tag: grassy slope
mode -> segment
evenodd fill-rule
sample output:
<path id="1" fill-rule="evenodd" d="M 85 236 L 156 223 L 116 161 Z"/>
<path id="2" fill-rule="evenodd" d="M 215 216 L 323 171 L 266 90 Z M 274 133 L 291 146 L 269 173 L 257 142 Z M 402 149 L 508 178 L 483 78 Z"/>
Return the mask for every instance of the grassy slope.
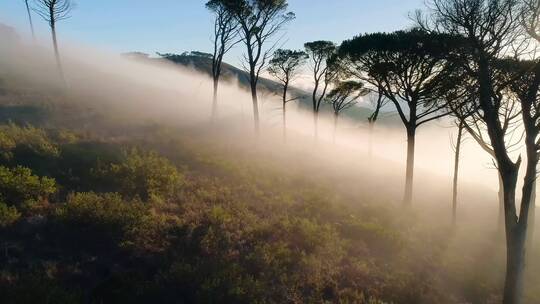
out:
<path id="1" fill-rule="evenodd" d="M 173 303 L 336 302 L 368 303 L 368 299 L 390 303 L 496 303 L 499 294 L 504 257 L 501 239 L 488 227 L 492 222 L 468 218 L 454 231 L 446 224 L 447 210 L 426 203 L 424 209 L 404 211 L 369 188 L 381 189 L 385 184 L 371 185 L 368 178 L 358 182 L 368 171 L 344 174 L 344 164 L 327 163 L 310 154 L 296 157 L 263 149 L 245 149 L 251 144 L 217 140 L 232 135 L 207 128 L 178 129 L 170 126 L 121 123 L 108 119 L 115 114 L 103 115 L 102 110 L 81 105 L 68 107 L 56 102 L 46 102 L 40 94 L 26 89 L 14 91 L 5 88 L 1 97 L 2 134 L 11 134 L 7 122 L 36 125 L 45 132 L 45 139 L 34 130 L 15 134 L 30 134 L 13 147 L 2 148 L 13 155 L 1 161 L 6 166 L 25 165 L 38 175 L 54 177 L 59 185 L 59 191 L 47 200 L 50 204 L 22 216 L 19 221 L 1 229 L 2 243 L 8 253 L 1 258 L 0 295 L 10 303 L 38 303 L 47 298 L 66 303 L 88 302 Z M 121 166 L 130 160 L 123 151 L 133 148 L 155 151 L 180 171 L 183 180 L 174 192 L 159 192 L 155 198 L 146 198 L 139 209 L 130 186 L 124 180 L 135 180 L 135 190 L 146 190 L 148 176 L 134 169 L 116 178 L 107 170 L 109 163 Z M 106 197 L 104 202 L 88 197 L 68 198 L 68 192 L 120 192 L 121 199 Z M 529 266 L 532 287 L 538 280 L 537 263 Z M 528 288 L 527 303 L 536 303 L 539 296 L 534 288 Z M 53 155 L 43 149 L 42 139 L 60 151 Z M 45 217 L 45 221 L 35 222 L 36 216 Z M 476 213 L 480 207 L 469 207 Z"/>

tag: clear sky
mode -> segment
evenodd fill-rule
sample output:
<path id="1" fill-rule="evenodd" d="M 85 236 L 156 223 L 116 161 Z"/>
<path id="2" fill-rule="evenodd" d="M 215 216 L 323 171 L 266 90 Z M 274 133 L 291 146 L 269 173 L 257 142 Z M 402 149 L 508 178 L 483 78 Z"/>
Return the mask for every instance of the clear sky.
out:
<path id="1" fill-rule="evenodd" d="M 70 19 L 61 22 L 58 26 L 59 40 L 81 43 L 116 52 L 140 51 L 153 54 L 157 51 L 162 53 L 169 52 L 179 53 L 191 50 L 210 51 L 212 47 L 210 40 L 212 29 L 212 15 L 205 9 L 203 0 L 75 0 L 76 6 Z M 289 10 L 294 12 L 298 18 L 289 24 L 283 34 L 283 47 L 301 49 L 304 42 L 325 39 L 338 43 L 359 33 L 378 31 L 390 31 L 410 26 L 409 13 L 423 6 L 424 0 L 289 0 Z M 29 34 L 26 12 L 23 0 L 0 0 L 0 22 L 15 27 L 20 33 Z M 34 22 L 40 36 L 48 37 L 47 25 L 34 13 Z M 236 65 L 240 59 L 241 48 L 237 47 L 226 59 Z"/>

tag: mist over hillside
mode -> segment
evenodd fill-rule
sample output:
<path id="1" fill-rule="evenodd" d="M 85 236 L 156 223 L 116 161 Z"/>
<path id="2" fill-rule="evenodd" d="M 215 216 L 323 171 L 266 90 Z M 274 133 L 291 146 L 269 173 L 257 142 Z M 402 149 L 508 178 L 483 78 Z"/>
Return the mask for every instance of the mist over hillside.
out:
<path id="1" fill-rule="evenodd" d="M 212 72 L 212 55 L 204 52 L 193 51 L 191 52 L 185 52 L 181 54 L 164 54 L 156 53 L 160 57 L 152 58 L 148 54 L 137 52 L 124 53 L 123 55 L 130 59 L 142 61 L 155 61 L 161 59 L 165 59 L 175 63 L 181 65 L 210 76 Z M 224 81 L 229 83 L 238 84 L 242 89 L 249 90 L 249 73 L 228 63 L 224 62 L 222 68 L 223 69 L 222 76 Z M 346 111 L 343 116 L 352 120 L 365 121 L 372 113 L 371 105 L 365 101 Z M 293 86 L 288 89 L 293 99 L 297 98 L 295 102 L 300 108 L 308 110 L 312 108 L 312 100 L 311 98 L 312 92 L 304 89 L 300 89 Z M 261 90 L 261 94 L 267 95 L 271 98 L 282 94 L 282 85 L 274 80 L 263 77 L 261 77 L 259 85 Z M 389 109 L 385 109 L 380 117 L 383 124 L 398 124 L 397 116 L 390 113 Z M 330 104 L 323 104 L 322 108 L 324 112 L 328 113 L 332 111 Z"/>
<path id="2" fill-rule="evenodd" d="M 233 84 L 223 87 L 226 103 L 220 120 L 210 125 L 207 112 L 208 96 L 195 94 L 191 88 L 209 86 L 204 74 L 163 62 L 147 64 L 82 49 L 65 56 L 69 90 L 59 90 L 57 81 L 43 82 L 42 76 L 54 72 L 54 64 L 43 60 L 46 56 L 22 45 L 1 55 L 2 83 L 0 130 L 4 155 L 1 162 L 0 190 L 12 187 L 8 179 L 18 176 L 20 185 L 40 177 L 40 193 L 29 206 L 15 196 L 7 197 L 11 210 L 1 218 L 7 255 L 3 257 L 3 272 L 11 274 L 0 278 L 0 294 L 7 299 L 37 299 L 48 296 L 75 304 L 90 299 L 137 303 L 153 302 L 166 303 L 172 298 L 194 303 L 211 299 L 222 302 L 249 302 L 261 300 L 277 303 L 297 298 L 309 301 L 348 299 L 357 303 L 455 303 L 454 298 L 474 299 L 494 296 L 502 278 L 496 274 L 503 261 L 502 248 L 493 241 L 497 231 L 496 192 L 475 184 L 462 184 L 459 227 L 454 233 L 448 213 L 449 177 L 419 168 L 414 209 L 403 213 L 400 207 L 403 165 L 392 156 L 390 143 L 400 137 L 401 131 L 382 126 L 378 127 L 382 139 L 375 146 L 383 152 L 370 157 L 361 142 L 364 137 L 355 130 L 342 132 L 337 147 L 328 138 L 316 143 L 305 129 L 311 122 L 300 109 L 296 115 L 286 144 L 270 121 L 265 122 L 264 141 L 245 131 L 251 124 L 237 103 L 247 99 L 242 89 Z M 487 285 L 471 294 L 467 287 L 480 276 Z M 490 258 L 477 263 L 486 250 L 492 253 Z M 419 277 L 416 272 L 427 267 L 432 270 Z M 15 171 L 19 165 L 32 171 L 23 173 Z M 24 56 L 24 60 L 13 60 L 13 55 Z M 81 61 L 80 53 L 91 54 Z M 480 210 L 483 216 L 470 218 Z M 103 66 L 113 73 L 102 73 Z M 462 246 L 470 248 L 464 256 Z"/>
<path id="3" fill-rule="evenodd" d="M 188 20 L 190 35 L 201 22 L 211 23 L 209 53 L 198 51 L 150 55 L 140 52 L 121 53 L 117 50 L 158 48 L 164 24 L 149 24 L 155 12 L 163 19 L 178 2 L 154 4 L 140 3 L 132 8 L 146 8 L 138 17 L 125 3 L 96 1 L 78 17 L 92 17 L 92 9 L 100 10 L 99 22 L 111 32 L 130 26 L 121 38 L 145 44 L 110 43 L 101 47 L 66 38 L 66 28 L 92 34 L 116 35 L 66 22 L 78 8 L 72 0 L 34 0 L 0 5 L 24 12 L 26 31 L 0 23 L 0 302 L 10 304 L 43 303 L 103 304 L 108 303 L 225 303 L 492 304 L 540 304 L 540 237 L 536 205 L 540 155 L 540 55 L 540 0 L 430 0 L 410 18 L 410 25 L 390 32 L 371 31 L 337 36 L 334 20 L 344 25 L 343 16 L 317 20 L 325 30 L 309 27 L 316 35 L 330 38 L 287 43 L 290 26 L 301 20 L 285 0 L 209 0 L 201 4 L 181 3 L 201 20 L 174 17 L 174 27 Z M 310 1 L 309 16 L 332 16 Z M 197 48 L 198 35 L 180 37 L 182 43 Z M 233 54 L 243 54 L 236 67 L 226 61 Z M 392 21 L 390 9 L 380 21 L 387 29 Z M 346 4 L 360 13 L 360 4 L 352 2 Z M 385 8 L 374 2 L 364 8 Z"/>

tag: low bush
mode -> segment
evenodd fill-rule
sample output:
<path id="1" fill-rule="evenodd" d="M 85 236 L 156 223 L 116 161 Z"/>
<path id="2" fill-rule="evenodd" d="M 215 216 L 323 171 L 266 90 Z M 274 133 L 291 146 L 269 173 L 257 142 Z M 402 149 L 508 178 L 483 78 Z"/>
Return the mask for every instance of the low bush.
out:
<path id="1" fill-rule="evenodd" d="M 15 206 L 19 211 L 27 212 L 41 204 L 44 204 L 48 202 L 51 195 L 55 193 L 57 189 L 55 180 L 47 177 L 41 177 L 34 175 L 30 169 L 20 166 L 11 169 L 0 165 L 0 194 L 3 201 L 9 206 Z"/>
<path id="2" fill-rule="evenodd" d="M 125 159 L 120 163 L 113 163 L 109 168 L 97 173 L 110 181 L 124 197 L 133 198 L 138 197 L 144 201 L 153 200 L 167 200 L 174 196 L 181 187 L 184 177 L 170 161 L 154 152 L 143 152 L 137 149 L 133 149 L 125 153 Z"/>

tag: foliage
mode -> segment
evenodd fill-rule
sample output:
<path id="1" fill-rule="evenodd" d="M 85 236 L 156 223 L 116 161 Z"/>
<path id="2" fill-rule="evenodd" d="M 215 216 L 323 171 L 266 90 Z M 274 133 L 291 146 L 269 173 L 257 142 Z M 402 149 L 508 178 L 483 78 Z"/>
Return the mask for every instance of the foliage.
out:
<path id="1" fill-rule="evenodd" d="M 278 79 L 283 86 L 282 102 L 284 107 L 286 103 L 298 98 L 288 99 L 287 94 L 290 83 L 297 75 L 299 71 L 298 71 L 308 58 L 308 55 L 302 51 L 298 51 L 279 49 L 274 52 L 273 58 L 270 60 L 268 70 L 269 74 Z M 285 122 L 285 110 L 284 108 L 284 124 Z"/>
<path id="2" fill-rule="evenodd" d="M 210 59 L 212 58 L 212 54 L 199 51 L 186 51 L 179 55 L 178 54 L 166 53 L 163 54 L 158 52 L 157 54 L 161 57 L 164 58 L 174 61 L 178 60 L 179 57 L 193 57 L 191 56 Z"/>
<path id="3" fill-rule="evenodd" d="M 57 189 L 55 180 L 47 177 L 40 177 L 33 175 L 31 170 L 27 168 L 19 166 L 12 169 L 0 166 L 0 194 L 8 206 L 13 206 L 22 211 L 27 211 L 39 204 L 40 203 L 47 203 L 51 195 L 55 193 Z"/>
<path id="4" fill-rule="evenodd" d="M 270 65 L 268 69 L 269 73 L 283 82 L 290 80 L 294 77 L 296 70 L 307 60 L 308 56 L 304 51 L 287 50 L 283 49 L 279 49 L 274 52 L 273 58 L 269 61 Z"/>
<path id="5" fill-rule="evenodd" d="M 110 167 L 102 172 L 97 173 L 110 180 L 124 196 L 133 198 L 138 197 L 144 201 L 151 200 L 169 199 L 177 192 L 181 185 L 184 177 L 168 159 L 161 157 L 156 152 L 143 152 L 136 149 L 126 152 L 124 161 L 118 164 L 113 163 Z"/>
<path id="6" fill-rule="evenodd" d="M 8 206 L 4 203 L 0 202 L 0 228 L 4 228 L 9 226 L 16 222 L 20 217 L 21 215 L 14 206 Z"/>
<path id="7" fill-rule="evenodd" d="M 377 87 L 381 85 L 387 98 L 395 101 L 398 95 L 409 102 L 410 106 L 423 106 L 431 110 L 430 105 L 437 99 L 442 88 L 438 86 L 444 79 L 445 75 L 442 71 L 445 66 L 445 60 L 451 51 L 456 40 L 452 35 L 433 34 L 417 29 L 408 31 L 398 31 L 390 33 L 376 33 L 361 35 L 346 41 L 339 47 L 339 56 L 347 60 L 350 74 L 370 82 Z M 407 89 L 416 93 L 407 93 Z M 413 100 L 418 98 L 421 102 Z M 413 95 L 419 95 L 415 99 Z"/>
<path id="8" fill-rule="evenodd" d="M 321 103 L 325 98 L 329 87 L 332 82 L 335 81 L 340 70 L 338 68 L 335 55 L 337 48 L 333 42 L 329 41 L 312 41 L 304 44 L 306 52 L 311 60 L 314 83 L 312 98 L 313 108 L 314 112 L 319 112 Z"/>
<path id="9" fill-rule="evenodd" d="M 67 230 L 63 233 L 70 235 L 75 242 L 74 246 L 79 246 L 89 250 L 107 250 L 119 246 L 128 241 L 127 235 L 143 223 L 147 208 L 143 203 L 135 201 L 133 202 L 125 202 L 119 194 L 111 193 L 99 194 L 88 192 L 90 193 L 76 193 L 69 196 L 66 203 L 57 208 L 55 218 Z"/>
<path id="10" fill-rule="evenodd" d="M 381 89 L 385 96 L 394 103 L 404 123 L 414 126 L 435 118 L 445 108 L 438 105 L 437 101 L 444 90 L 440 85 L 445 85 L 447 56 L 452 48 L 453 36 L 440 34 L 431 34 L 418 29 L 407 31 L 398 31 L 391 33 L 376 33 L 361 35 L 344 42 L 339 49 L 339 54 L 346 62 L 349 74 L 366 81 Z M 407 102 L 405 110 L 418 108 L 421 112 L 418 116 L 424 119 L 419 121 L 416 117 L 407 118 L 400 102 L 403 98 Z"/>
<path id="11" fill-rule="evenodd" d="M 95 302 L 166 303 L 172 298 L 185 303 L 204 302 L 267 303 L 300 302 L 321 303 L 452 303 L 437 285 L 432 285 L 442 269 L 417 277 L 416 258 L 431 269 L 440 263 L 438 254 L 418 250 L 431 235 L 430 230 L 409 232 L 412 227 L 423 230 L 419 223 L 396 225 L 385 219 L 391 211 L 346 205 L 346 200 L 335 198 L 325 185 L 331 183 L 318 175 L 311 180 L 304 175 L 281 169 L 272 162 L 252 162 L 251 157 L 237 152 L 217 153 L 214 146 L 199 146 L 191 140 L 181 140 L 175 133 L 149 133 L 146 141 L 118 142 L 109 139 L 93 142 L 75 142 L 60 144 L 60 155 L 54 165 L 58 167 L 60 187 L 71 194 L 51 206 L 40 225 L 28 224 L 32 218 L 22 212 L 18 220 L 13 208 L 8 209 L 10 228 L 9 242 L 15 244 L 0 275 L 0 295 L 4 298 L 23 293 L 29 301 L 52 296 L 70 303 Z M 41 269 L 10 266 L 18 255 L 30 265 L 50 265 Z M 142 200 L 145 193 L 163 198 L 160 204 L 148 204 L 133 198 L 139 196 Z M 83 186 L 118 193 L 76 192 Z M 466 285 L 465 279 L 455 272 L 456 284 Z M 492 295 L 492 289 L 485 288 L 475 294 Z M 31 288 L 37 281 L 50 289 Z M 450 267 L 467 261 L 448 261 Z M 146 152 L 148 147 L 160 152 Z M 23 187 L 33 189 L 32 182 Z"/>
<path id="12" fill-rule="evenodd" d="M 337 48 L 334 42 L 328 41 L 314 41 L 312 42 L 308 42 L 304 44 L 304 46 L 309 56 L 315 60 L 322 62 L 324 60 L 329 58 L 333 55 Z"/>
<path id="13" fill-rule="evenodd" d="M 271 43 L 271 39 L 289 22 L 295 18 L 295 14 L 291 12 L 287 12 L 288 4 L 286 0 L 210 0 L 206 5 L 214 10 L 220 9 L 228 13 L 235 20 L 238 25 L 238 34 L 240 41 L 244 44 L 246 52 L 244 58 L 246 68 L 249 72 L 250 87 L 252 92 L 252 97 L 254 105 L 253 111 L 256 131 L 259 127 L 257 89 L 260 74 L 270 58 L 273 47 L 268 48 L 267 44 Z"/>
<path id="14" fill-rule="evenodd" d="M 273 0 L 269 1 L 265 0 L 210 0 L 206 5 L 214 9 L 219 6 L 223 6 L 228 10 L 232 12 L 240 18 L 247 24 L 257 25 L 261 22 L 267 22 L 273 18 L 278 16 L 278 14 L 284 12 L 288 6 L 287 0 Z M 256 16 L 264 17 L 257 20 Z M 261 15 L 265 14 L 265 16 Z"/>
<path id="15" fill-rule="evenodd" d="M 23 127 L 11 123 L 9 124 L 0 126 L 0 149 L 4 158 L 8 159 L 13 156 L 13 150 L 18 147 L 27 149 L 39 155 L 44 155 L 57 156 L 59 152 L 57 145 L 52 141 L 43 129 L 36 128 L 30 125 Z"/>
<path id="16" fill-rule="evenodd" d="M 335 115 L 337 115 L 341 112 L 355 105 L 357 99 L 368 94 L 370 92 L 364 88 L 364 83 L 352 80 L 340 82 L 334 87 L 326 97 L 327 102 L 328 102 L 332 105 Z"/>

